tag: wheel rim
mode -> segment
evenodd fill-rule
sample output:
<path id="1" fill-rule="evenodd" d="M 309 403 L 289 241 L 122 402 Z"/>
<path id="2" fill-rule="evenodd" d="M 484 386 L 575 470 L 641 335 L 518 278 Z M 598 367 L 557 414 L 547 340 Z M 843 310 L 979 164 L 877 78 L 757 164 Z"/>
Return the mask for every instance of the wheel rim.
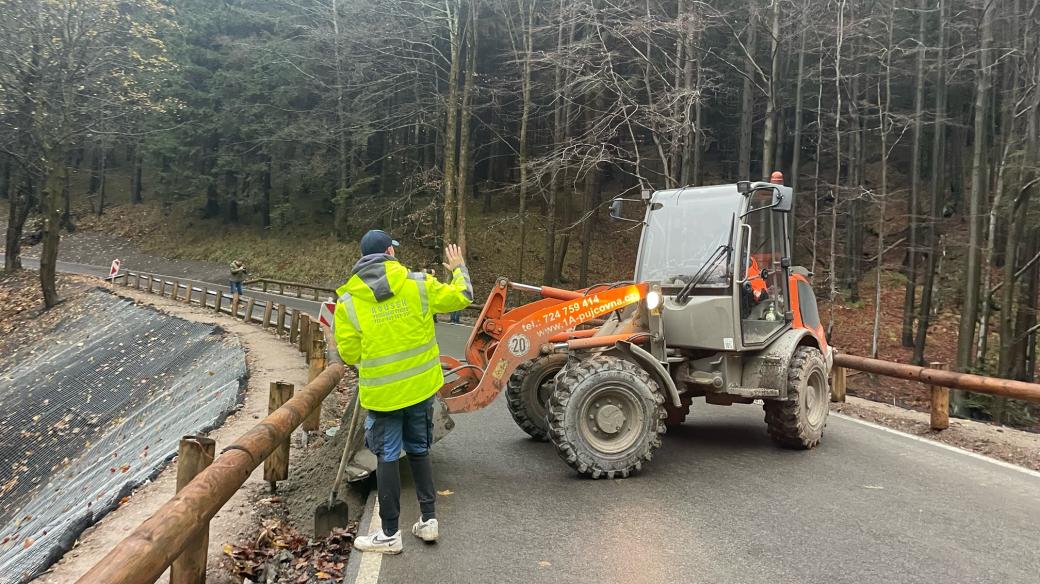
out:
<path id="1" fill-rule="evenodd" d="M 584 399 L 579 408 L 580 421 L 578 425 L 583 438 L 590 447 L 606 455 L 613 455 L 623 453 L 637 443 L 643 430 L 645 415 L 641 404 L 630 388 L 620 384 L 606 384 L 595 389 Z"/>
<path id="2" fill-rule="evenodd" d="M 826 394 L 826 385 L 822 373 L 817 370 L 813 370 L 806 383 L 805 392 L 806 415 L 809 423 L 814 427 L 822 424 L 828 409 L 828 397 Z"/>

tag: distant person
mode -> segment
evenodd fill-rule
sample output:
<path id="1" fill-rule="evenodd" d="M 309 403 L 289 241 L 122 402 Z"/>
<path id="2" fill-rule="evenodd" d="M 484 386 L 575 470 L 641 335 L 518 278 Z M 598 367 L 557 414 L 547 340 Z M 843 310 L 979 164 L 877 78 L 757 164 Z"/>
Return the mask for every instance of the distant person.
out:
<path id="1" fill-rule="evenodd" d="M 230 263 L 230 269 L 229 290 L 237 301 L 239 295 L 243 294 L 243 285 L 248 271 L 244 263 L 241 259 L 237 259 Z"/>
<path id="2" fill-rule="evenodd" d="M 376 473 L 381 530 L 355 539 L 354 545 L 358 550 L 390 554 L 401 553 L 403 545 L 399 524 L 401 489 L 398 462 L 402 449 L 408 456 L 421 514 L 411 533 L 426 542 L 436 541 L 440 532 L 435 512 L 435 491 L 429 454 L 432 438 L 432 418 L 435 395 L 444 382 L 433 318 L 434 314 L 453 312 L 468 306 L 473 298 L 469 274 L 460 248 L 452 243 L 445 251 L 445 266 L 453 276 L 448 285 L 423 272 L 410 272 L 395 258 L 397 242 L 383 231 L 373 230 L 365 234 L 360 244 L 362 256 L 353 268 L 347 282 L 336 291 L 339 296 L 335 313 L 335 340 L 338 351 L 346 364 L 357 365 L 360 405 L 369 411 L 365 424 L 365 444 L 378 458 Z"/>

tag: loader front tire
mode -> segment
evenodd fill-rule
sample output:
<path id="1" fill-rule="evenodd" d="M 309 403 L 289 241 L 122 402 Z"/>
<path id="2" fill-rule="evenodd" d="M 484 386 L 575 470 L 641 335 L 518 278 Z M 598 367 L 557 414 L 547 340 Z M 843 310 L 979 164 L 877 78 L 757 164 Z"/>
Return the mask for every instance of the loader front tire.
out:
<path id="1" fill-rule="evenodd" d="M 803 346 L 796 350 L 790 362 L 787 378 L 788 399 L 784 401 L 766 401 L 764 405 L 765 419 L 770 437 L 778 444 L 785 447 L 797 449 L 811 449 L 819 444 L 826 422 L 829 411 L 829 398 L 830 394 L 825 359 L 817 348 Z"/>
<path id="2" fill-rule="evenodd" d="M 505 393 L 508 410 L 517 425 L 534 439 L 544 441 L 549 440 L 546 404 L 555 386 L 555 377 L 567 362 L 567 355 L 562 353 L 549 355 L 520 364 L 509 379 Z"/>
<path id="3" fill-rule="evenodd" d="M 653 453 L 661 444 L 661 435 L 666 432 L 664 397 L 655 382 L 645 370 L 630 361 L 614 356 L 596 355 L 567 367 L 558 375 L 556 388 L 549 400 L 548 413 L 549 436 L 561 458 L 581 474 L 595 478 L 625 478 L 651 460 Z"/>

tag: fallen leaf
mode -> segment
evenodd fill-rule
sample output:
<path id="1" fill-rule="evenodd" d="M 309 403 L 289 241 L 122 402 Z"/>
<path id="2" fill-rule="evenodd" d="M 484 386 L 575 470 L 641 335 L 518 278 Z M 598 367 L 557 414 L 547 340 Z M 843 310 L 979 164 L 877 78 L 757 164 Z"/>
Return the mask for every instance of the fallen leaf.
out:
<path id="1" fill-rule="evenodd" d="M 325 572 L 320 571 L 314 574 L 316 578 L 324 580 L 331 579 L 332 577 L 331 575 Z"/>
<path id="2" fill-rule="evenodd" d="M 552 563 L 542 560 L 544 561 L 538 561 L 538 565 L 543 568 L 550 567 Z"/>
<path id="3" fill-rule="evenodd" d="M 442 491 L 437 491 L 437 495 L 444 496 L 449 496 L 454 494 L 454 491 L 447 489 Z"/>
<path id="4" fill-rule="evenodd" d="M 32 539 L 27 537 L 24 541 L 23 544 L 23 549 L 27 549 L 34 543 Z"/>

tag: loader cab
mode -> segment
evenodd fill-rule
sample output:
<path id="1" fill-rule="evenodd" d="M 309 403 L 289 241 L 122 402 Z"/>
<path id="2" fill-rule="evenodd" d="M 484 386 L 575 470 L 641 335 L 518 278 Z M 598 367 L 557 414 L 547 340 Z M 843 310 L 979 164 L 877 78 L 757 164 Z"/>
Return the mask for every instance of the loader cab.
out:
<path id="1" fill-rule="evenodd" d="M 778 184 L 745 182 L 736 184 L 683 188 L 655 192 L 649 197 L 634 279 L 649 282 L 661 292 L 660 323 L 670 348 L 718 351 L 754 350 L 766 345 L 790 327 L 792 316 L 788 306 L 789 291 L 790 243 L 787 215 L 791 208 L 792 189 Z"/>

